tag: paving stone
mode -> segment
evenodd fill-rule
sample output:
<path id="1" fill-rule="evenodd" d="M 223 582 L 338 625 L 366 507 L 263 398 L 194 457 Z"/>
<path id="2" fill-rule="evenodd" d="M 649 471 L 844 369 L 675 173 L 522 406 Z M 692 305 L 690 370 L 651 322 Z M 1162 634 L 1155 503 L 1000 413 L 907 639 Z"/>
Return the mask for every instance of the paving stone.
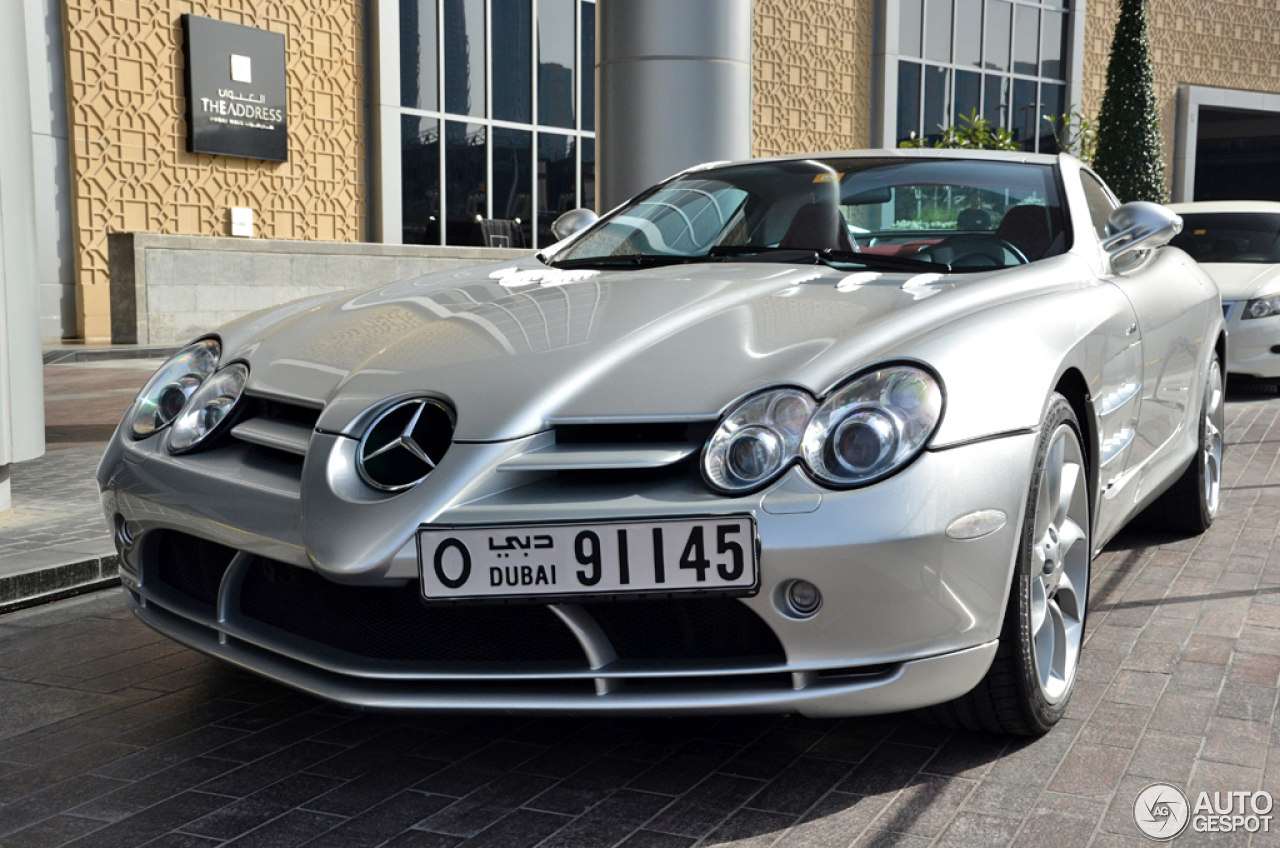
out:
<path id="1" fill-rule="evenodd" d="M 876 827 L 888 830 L 912 833 L 929 837 L 936 836 L 957 811 L 974 789 L 977 782 L 960 778 L 951 778 L 932 775 L 918 775 L 894 800 L 886 811 L 876 822 Z"/>
<path id="2" fill-rule="evenodd" d="M 646 826 L 651 830 L 696 837 L 704 836 L 731 813 L 743 805 L 763 787 L 761 781 L 721 774 L 713 774 L 672 802 Z"/>
<path id="3" fill-rule="evenodd" d="M 784 770 L 747 803 L 750 808 L 801 815 L 849 773 L 850 765 L 844 762 L 808 757 L 802 757 Z"/>

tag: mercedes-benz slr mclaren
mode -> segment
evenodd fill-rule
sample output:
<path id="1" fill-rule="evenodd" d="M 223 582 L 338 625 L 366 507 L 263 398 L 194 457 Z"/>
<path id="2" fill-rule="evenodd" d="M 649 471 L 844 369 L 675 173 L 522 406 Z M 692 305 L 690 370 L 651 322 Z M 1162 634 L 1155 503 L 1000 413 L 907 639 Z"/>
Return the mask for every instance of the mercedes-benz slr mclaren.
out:
<path id="1" fill-rule="evenodd" d="M 127 601 L 146 624 L 195 649 L 319 697 L 371 710 L 623 714 L 788 712 L 831 717 L 924 708 L 948 724 L 1026 735 L 1047 731 L 1064 713 L 1080 663 L 1093 555 L 1138 512 L 1180 533 L 1202 532 L 1218 512 L 1226 339 L 1218 288 L 1172 240 L 1182 222 L 1152 203 L 1119 205 L 1102 181 L 1070 156 L 888 149 L 709 164 L 675 175 L 602 217 L 571 212 L 560 225 L 587 224 L 536 255 L 281 305 L 199 336 L 154 375 L 124 418 L 99 467 L 102 503 L 116 534 Z"/>

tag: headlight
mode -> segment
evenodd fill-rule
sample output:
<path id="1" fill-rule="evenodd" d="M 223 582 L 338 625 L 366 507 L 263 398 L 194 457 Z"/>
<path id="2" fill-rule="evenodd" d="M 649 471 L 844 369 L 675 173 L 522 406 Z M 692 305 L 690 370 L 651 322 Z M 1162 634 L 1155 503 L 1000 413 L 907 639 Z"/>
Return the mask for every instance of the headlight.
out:
<path id="1" fill-rule="evenodd" d="M 933 433 L 941 417 L 943 398 L 941 387 L 929 372 L 911 365 L 891 365 L 863 374 L 837 390 L 824 400 L 810 420 L 803 437 L 802 454 L 808 468 L 820 482 L 832 487 L 845 488 L 867 484 L 888 476 L 916 456 Z"/>
<path id="2" fill-rule="evenodd" d="M 1280 314 L 1280 294 L 1249 300 L 1246 305 L 1242 316 L 1242 320 L 1268 317 L 1273 315 Z"/>
<path id="3" fill-rule="evenodd" d="M 710 485 L 725 493 L 741 494 L 765 485 L 798 458 L 801 439 L 816 402 L 802 390 L 787 388 L 767 391 L 746 400 L 730 411 L 710 438 L 703 453 L 703 473 Z"/>
<path id="4" fill-rule="evenodd" d="M 164 428 L 174 420 L 185 405 L 188 399 L 216 369 L 220 355 L 220 346 L 218 340 L 206 339 L 187 346 L 159 369 L 138 395 L 131 423 L 131 433 L 135 439 L 145 438 Z"/>
<path id="5" fill-rule="evenodd" d="M 228 420 L 243 392 L 249 372 L 247 366 L 242 363 L 235 363 L 219 371 L 206 381 L 191 397 L 173 425 L 168 438 L 168 448 L 176 453 L 188 450 L 196 446 L 220 429 L 221 425 Z"/>

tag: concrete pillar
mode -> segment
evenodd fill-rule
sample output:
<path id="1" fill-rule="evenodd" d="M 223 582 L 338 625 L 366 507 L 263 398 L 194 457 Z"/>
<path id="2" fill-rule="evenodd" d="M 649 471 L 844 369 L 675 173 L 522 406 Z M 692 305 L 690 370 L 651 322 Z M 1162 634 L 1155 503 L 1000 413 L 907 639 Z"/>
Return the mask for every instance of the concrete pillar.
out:
<path id="1" fill-rule="evenodd" d="M 0 4 L 0 80 L 5 80 L 0 92 L 0 186 L 0 515 L 11 509 L 9 480 L 12 463 L 40 456 L 44 451 L 44 420 L 34 181 L 34 160 L 24 3 L 4 2 Z"/>
<path id="2" fill-rule="evenodd" d="M 752 79 L 751 52 L 753 27 L 752 0 L 599 0 L 597 12 L 597 173 L 600 210 L 610 209 L 650 185 L 681 170 L 706 161 L 748 158 L 751 154 Z"/>

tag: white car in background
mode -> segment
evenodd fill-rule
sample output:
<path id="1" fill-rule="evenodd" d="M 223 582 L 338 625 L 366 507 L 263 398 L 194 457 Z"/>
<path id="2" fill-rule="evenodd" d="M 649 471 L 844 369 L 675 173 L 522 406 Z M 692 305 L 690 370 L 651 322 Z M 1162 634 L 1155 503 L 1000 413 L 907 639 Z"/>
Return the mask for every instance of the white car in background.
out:
<path id="1" fill-rule="evenodd" d="M 1227 372 L 1262 379 L 1280 379 L 1280 202 L 1254 201 L 1213 201 L 1173 204 L 1170 208 L 1184 218 L 1183 231 L 1171 242 L 1195 259 L 1216 282 L 1220 290 L 1229 336 Z"/>

